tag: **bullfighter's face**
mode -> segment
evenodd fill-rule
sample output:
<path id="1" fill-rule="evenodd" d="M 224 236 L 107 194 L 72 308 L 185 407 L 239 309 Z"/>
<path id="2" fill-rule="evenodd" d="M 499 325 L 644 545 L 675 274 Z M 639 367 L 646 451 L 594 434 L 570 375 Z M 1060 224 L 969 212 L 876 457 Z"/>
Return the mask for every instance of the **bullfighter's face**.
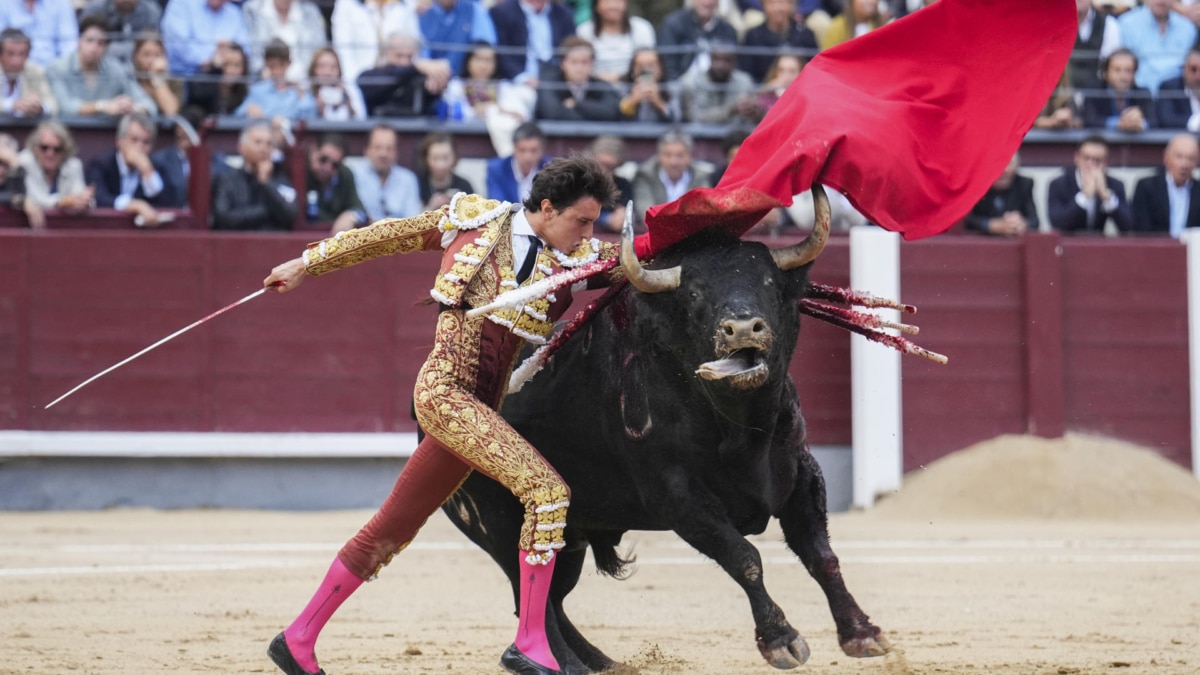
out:
<path id="1" fill-rule="evenodd" d="M 535 232 L 552 247 L 564 253 L 571 253 L 586 239 L 593 237 L 593 226 L 601 211 L 601 205 L 594 197 L 584 196 L 573 204 L 561 210 L 556 209 L 547 198 L 542 201 L 539 211 L 540 223 L 531 219 Z"/>

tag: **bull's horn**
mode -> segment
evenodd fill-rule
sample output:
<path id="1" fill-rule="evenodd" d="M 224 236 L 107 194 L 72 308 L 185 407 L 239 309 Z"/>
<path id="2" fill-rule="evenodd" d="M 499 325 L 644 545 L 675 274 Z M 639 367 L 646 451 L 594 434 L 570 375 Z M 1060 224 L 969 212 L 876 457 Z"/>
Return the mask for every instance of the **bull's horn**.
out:
<path id="1" fill-rule="evenodd" d="M 814 260 L 820 255 L 828 241 L 831 213 L 830 204 L 822 186 L 815 183 L 812 187 L 815 221 L 814 228 L 810 234 L 804 241 L 789 247 L 771 250 L 771 254 L 774 261 L 780 269 L 787 270 L 804 265 Z"/>
<path id="2" fill-rule="evenodd" d="M 627 278 L 636 289 L 643 293 L 655 293 L 673 290 L 680 286 L 681 276 L 681 267 L 677 266 L 668 269 L 654 270 L 647 270 L 642 267 L 635 252 L 633 242 L 633 228 L 632 224 L 633 202 L 629 201 L 627 205 L 623 227 L 620 256 L 620 261 Z"/>

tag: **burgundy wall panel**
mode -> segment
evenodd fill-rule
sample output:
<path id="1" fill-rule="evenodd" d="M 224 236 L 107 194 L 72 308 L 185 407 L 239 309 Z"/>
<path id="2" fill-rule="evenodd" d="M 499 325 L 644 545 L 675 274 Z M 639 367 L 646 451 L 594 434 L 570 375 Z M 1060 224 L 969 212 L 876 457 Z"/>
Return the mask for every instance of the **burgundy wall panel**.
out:
<path id="1" fill-rule="evenodd" d="M 319 234 L 223 234 L 180 231 L 149 232 L 0 230 L 0 428 L 73 430 L 413 431 L 409 408 L 417 370 L 430 348 L 437 307 L 424 302 L 438 263 L 436 255 L 409 255 L 310 279 L 296 292 L 263 296 L 119 369 L 47 412 L 41 407 L 96 372 L 257 288 L 271 267 L 296 255 Z M 921 308 L 911 319 L 923 329 L 915 342 L 951 358 L 945 367 L 912 356 L 903 358 L 905 465 L 910 470 L 963 446 L 1004 433 L 1046 432 L 1057 427 L 1097 432 L 1149 445 L 1187 467 L 1190 461 L 1185 258 L 1182 246 L 1171 241 L 1046 239 L 1035 236 L 1012 241 L 950 236 L 902 245 L 902 299 Z M 791 368 L 814 444 L 847 445 L 851 442 L 849 339 L 842 331 L 806 317 Z M 813 268 L 813 280 L 836 286 L 848 286 L 848 239 L 836 236 Z"/>

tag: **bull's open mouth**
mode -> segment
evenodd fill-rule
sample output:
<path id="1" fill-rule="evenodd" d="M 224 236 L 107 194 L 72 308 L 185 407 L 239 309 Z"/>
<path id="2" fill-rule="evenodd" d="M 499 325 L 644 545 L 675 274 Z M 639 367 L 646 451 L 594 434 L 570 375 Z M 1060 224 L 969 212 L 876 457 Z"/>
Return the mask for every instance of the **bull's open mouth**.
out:
<path id="1" fill-rule="evenodd" d="M 734 351 L 724 358 L 702 364 L 695 371 L 701 378 L 711 380 L 727 380 L 731 386 L 741 389 L 754 388 L 763 385 L 769 374 L 769 370 L 764 360 L 763 352 L 754 348 L 742 348 Z"/>

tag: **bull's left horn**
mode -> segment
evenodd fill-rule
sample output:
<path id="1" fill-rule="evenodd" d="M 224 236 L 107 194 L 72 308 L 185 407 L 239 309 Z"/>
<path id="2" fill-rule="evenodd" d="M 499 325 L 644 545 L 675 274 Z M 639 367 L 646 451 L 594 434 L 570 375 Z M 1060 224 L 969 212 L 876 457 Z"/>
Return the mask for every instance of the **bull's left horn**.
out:
<path id="1" fill-rule="evenodd" d="M 643 293 L 655 293 L 673 290 L 680 286 L 681 276 L 681 266 L 658 270 L 647 270 L 642 267 L 635 252 L 633 242 L 633 228 L 632 224 L 633 202 L 629 201 L 627 205 L 622 232 L 620 259 L 621 265 L 630 283 L 638 290 Z"/>
<path id="2" fill-rule="evenodd" d="M 792 246 L 778 249 L 772 249 L 771 253 L 773 260 L 780 269 L 787 270 L 804 265 L 816 259 L 822 252 L 828 241 L 831 213 L 830 204 L 822 186 L 815 183 L 812 188 L 815 217 L 815 222 L 813 230 L 805 240 Z"/>

